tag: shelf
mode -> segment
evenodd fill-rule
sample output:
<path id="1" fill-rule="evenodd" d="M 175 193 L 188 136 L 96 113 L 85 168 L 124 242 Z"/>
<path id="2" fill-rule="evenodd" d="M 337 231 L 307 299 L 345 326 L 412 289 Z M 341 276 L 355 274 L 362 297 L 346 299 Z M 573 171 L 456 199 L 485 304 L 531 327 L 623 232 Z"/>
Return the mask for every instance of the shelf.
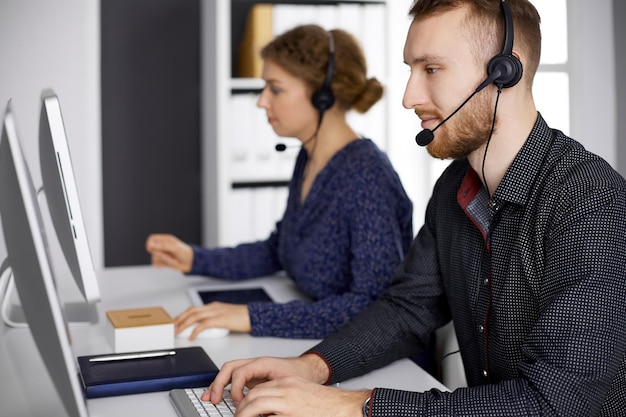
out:
<path id="1" fill-rule="evenodd" d="M 231 93 L 246 92 L 259 92 L 263 89 L 265 85 L 265 80 L 258 78 L 230 78 L 230 87 Z"/>

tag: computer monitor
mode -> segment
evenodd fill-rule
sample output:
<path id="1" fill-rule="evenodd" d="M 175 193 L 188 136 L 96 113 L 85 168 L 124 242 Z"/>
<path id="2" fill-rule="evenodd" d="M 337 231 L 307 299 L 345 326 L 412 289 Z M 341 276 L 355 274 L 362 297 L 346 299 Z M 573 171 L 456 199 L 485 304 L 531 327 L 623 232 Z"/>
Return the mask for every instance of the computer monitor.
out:
<path id="1" fill-rule="evenodd" d="M 42 92 L 41 99 L 41 106 L 39 126 L 39 155 L 43 185 L 42 189 L 45 196 L 47 209 L 44 213 L 49 215 L 53 228 L 71 277 L 83 297 L 82 301 L 64 303 L 64 311 L 71 325 L 90 325 L 98 322 L 98 313 L 96 304 L 100 299 L 100 292 L 83 218 L 68 144 L 59 99 L 53 91 L 49 89 Z M 5 323 L 12 326 L 25 326 L 21 305 L 9 305 L 12 287 L 8 284 L 2 304 L 2 313 Z"/>
<path id="2" fill-rule="evenodd" d="M 43 222 L 34 187 L 26 164 L 18 137 L 10 101 L 4 114 L 2 134 L 0 141 L 0 209 L 0 215 L 8 257 L 23 310 L 35 343 L 57 391 L 70 417 L 88 417 L 85 400 L 79 379 L 77 363 L 71 348 L 70 337 L 67 323 L 56 289 L 43 226 Z M 35 386 L 32 395 L 37 395 Z"/>
<path id="3" fill-rule="evenodd" d="M 100 300 L 100 292 L 89 244 L 80 203 L 59 99 L 53 91 L 48 89 L 42 92 L 39 132 L 39 155 L 43 188 L 51 220 L 62 251 L 72 276 L 86 303 L 67 303 L 65 308 L 69 322 L 95 322 L 98 316 L 94 304 Z"/>

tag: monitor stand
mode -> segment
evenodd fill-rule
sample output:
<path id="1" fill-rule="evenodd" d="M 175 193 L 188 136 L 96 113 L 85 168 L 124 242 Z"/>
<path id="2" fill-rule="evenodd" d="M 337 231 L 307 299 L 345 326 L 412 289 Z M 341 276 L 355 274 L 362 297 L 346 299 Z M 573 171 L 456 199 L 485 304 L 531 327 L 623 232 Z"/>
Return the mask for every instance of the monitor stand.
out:
<path id="1" fill-rule="evenodd" d="M 8 274 L 6 279 L 7 283 L 4 285 L 0 285 L 0 313 L 5 324 L 11 327 L 29 327 L 21 305 L 12 302 L 13 292 L 19 297 L 18 293 L 15 289 L 13 278 L 10 268 L 6 268 L 6 270 L 0 273 L 0 282 L 2 282 L 2 274 Z M 63 304 L 63 311 L 66 319 L 71 327 L 89 326 L 97 324 L 99 320 L 97 305 L 84 302 L 68 302 Z"/>

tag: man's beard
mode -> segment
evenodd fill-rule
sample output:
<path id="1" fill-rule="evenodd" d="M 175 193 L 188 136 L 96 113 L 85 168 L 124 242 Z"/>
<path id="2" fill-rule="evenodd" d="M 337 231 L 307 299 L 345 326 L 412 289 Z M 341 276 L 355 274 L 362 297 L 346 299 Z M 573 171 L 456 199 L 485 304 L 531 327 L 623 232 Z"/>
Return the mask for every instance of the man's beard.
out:
<path id="1" fill-rule="evenodd" d="M 474 97 L 454 116 L 437 130 L 439 131 L 434 141 L 427 146 L 427 150 L 431 156 L 441 159 L 459 159 L 465 157 L 486 143 L 491 133 L 492 120 L 493 116 L 492 105 L 488 94 L 484 91 Z"/>

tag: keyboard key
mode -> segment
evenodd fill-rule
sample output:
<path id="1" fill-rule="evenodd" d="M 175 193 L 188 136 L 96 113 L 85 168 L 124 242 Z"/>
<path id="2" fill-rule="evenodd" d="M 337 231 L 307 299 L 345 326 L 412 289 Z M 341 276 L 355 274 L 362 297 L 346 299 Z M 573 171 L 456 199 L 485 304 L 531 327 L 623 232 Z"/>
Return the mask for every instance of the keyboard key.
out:
<path id="1" fill-rule="evenodd" d="M 214 405 L 209 401 L 205 402 L 200 399 L 205 390 L 201 388 L 194 388 L 190 389 L 175 389 L 170 392 L 170 399 L 180 417 L 233 417 L 236 408 L 228 390 L 224 391 L 223 401 Z"/>

